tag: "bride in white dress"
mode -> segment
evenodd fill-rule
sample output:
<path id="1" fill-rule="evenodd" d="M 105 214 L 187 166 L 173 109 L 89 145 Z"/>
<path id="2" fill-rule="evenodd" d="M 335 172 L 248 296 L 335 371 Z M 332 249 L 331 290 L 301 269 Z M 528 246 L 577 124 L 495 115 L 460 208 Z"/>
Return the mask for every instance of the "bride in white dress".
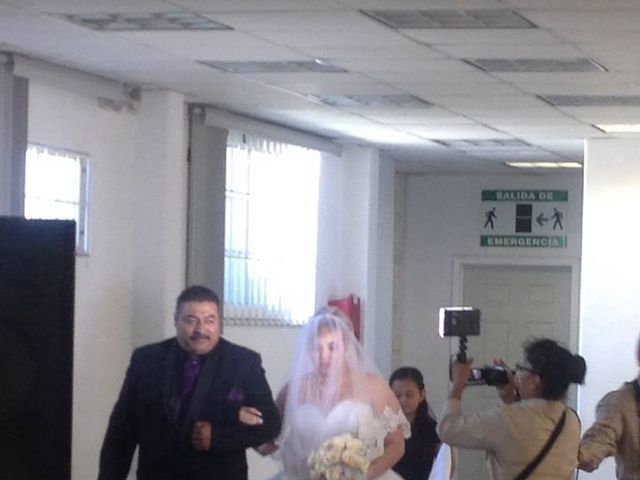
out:
<path id="1" fill-rule="evenodd" d="M 326 307 L 316 314 L 303 329 L 299 341 L 290 377 L 284 395 L 285 401 L 282 433 L 277 441 L 279 448 L 275 455 L 282 463 L 282 477 L 286 480 L 307 480 L 311 477 L 307 457 L 327 439 L 349 432 L 365 444 L 367 457 L 370 462 L 367 472 L 367 480 L 379 478 L 384 480 L 401 479 L 391 468 L 402 456 L 404 451 L 404 438 L 410 435 L 410 427 L 386 381 L 367 358 L 360 344 L 354 336 L 348 319 L 338 309 Z"/>

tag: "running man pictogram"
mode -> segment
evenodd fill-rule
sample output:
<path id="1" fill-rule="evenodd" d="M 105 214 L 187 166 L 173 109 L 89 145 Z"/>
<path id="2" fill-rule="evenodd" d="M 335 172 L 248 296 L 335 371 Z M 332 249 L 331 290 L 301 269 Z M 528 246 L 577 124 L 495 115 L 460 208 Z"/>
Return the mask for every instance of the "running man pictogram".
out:
<path id="1" fill-rule="evenodd" d="M 554 212 L 552 216 L 551 217 L 554 221 L 553 226 L 553 230 L 557 230 L 556 229 L 558 226 L 560 230 L 563 230 L 563 226 L 562 222 L 563 214 L 555 208 L 554 207 Z"/>
<path id="2" fill-rule="evenodd" d="M 497 219 L 497 216 L 495 212 L 496 207 L 493 207 L 492 209 L 485 212 L 485 216 L 486 220 L 483 228 L 487 228 L 489 225 L 493 231 L 494 229 L 494 219 Z"/>

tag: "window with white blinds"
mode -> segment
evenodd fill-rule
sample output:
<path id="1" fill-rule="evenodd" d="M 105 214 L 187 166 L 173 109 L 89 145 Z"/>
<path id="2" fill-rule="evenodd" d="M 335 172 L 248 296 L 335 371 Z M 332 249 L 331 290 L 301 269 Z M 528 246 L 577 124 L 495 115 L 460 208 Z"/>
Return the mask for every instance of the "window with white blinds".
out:
<path id="1" fill-rule="evenodd" d="M 29 219 L 52 219 L 75 220 L 76 224 L 76 253 L 88 255 L 88 238 L 87 234 L 88 214 L 88 156 L 63 149 L 33 144 L 29 144 L 26 150 L 24 216 Z"/>
<path id="2" fill-rule="evenodd" d="M 226 319 L 261 324 L 302 324 L 312 315 L 315 303 L 318 197 L 321 157 L 318 151 L 239 134 L 231 134 L 227 149 L 226 178 L 224 305 Z"/>

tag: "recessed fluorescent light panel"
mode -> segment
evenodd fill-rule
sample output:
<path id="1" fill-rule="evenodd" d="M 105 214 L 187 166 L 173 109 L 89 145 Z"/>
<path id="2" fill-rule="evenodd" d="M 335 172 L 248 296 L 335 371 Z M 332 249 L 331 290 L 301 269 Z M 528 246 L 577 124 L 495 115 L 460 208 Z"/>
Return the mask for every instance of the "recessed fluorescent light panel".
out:
<path id="1" fill-rule="evenodd" d="M 506 9 L 444 10 L 434 9 L 432 10 L 365 10 L 361 12 L 395 29 L 491 29 L 536 28 L 538 27 L 514 11 Z"/>
<path id="2" fill-rule="evenodd" d="M 345 69 L 320 61 L 251 61 L 247 62 L 223 61 L 201 61 L 200 63 L 228 73 L 243 74 L 278 73 L 345 73 Z"/>
<path id="3" fill-rule="evenodd" d="M 437 140 L 438 143 L 448 147 L 460 150 L 495 149 L 503 149 L 508 148 L 521 150 L 535 148 L 531 145 L 519 139 L 459 139 L 457 140 Z"/>
<path id="4" fill-rule="evenodd" d="M 414 96 L 407 94 L 375 95 L 371 94 L 364 94 L 360 95 L 339 95 L 317 96 L 320 101 L 328 105 L 340 107 L 413 107 L 427 108 L 432 106 L 432 104 Z"/>
<path id="5" fill-rule="evenodd" d="M 587 72 L 606 72 L 607 70 L 592 59 L 586 58 L 564 59 L 507 59 L 483 58 L 481 59 L 467 59 L 466 62 L 486 72 L 521 73 L 564 73 Z"/>
<path id="6" fill-rule="evenodd" d="M 605 95 L 545 95 L 538 98 L 554 106 L 565 107 L 626 107 L 624 106 L 635 107 L 640 106 L 640 96 L 636 95 L 617 96 Z"/>
<path id="7" fill-rule="evenodd" d="M 594 127 L 598 129 L 607 133 L 640 133 L 640 124 L 595 124 Z"/>
<path id="8" fill-rule="evenodd" d="M 525 169 L 529 168 L 538 169 L 542 168 L 544 169 L 567 168 L 582 168 L 582 164 L 575 162 L 506 162 L 505 164 L 511 167 L 516 168 L 520 168 Z"/>
<path id="9" fill-rule="evenodd" d="M 228 26 L 214 21 L 206 17 L 188 12 L 164 12 L 160 13 L 120 14 L 63 14 L 62 17 L 71 22 L 93 30 L 104 31 L 197 31 L 220 30 L 233 30 Z"/>

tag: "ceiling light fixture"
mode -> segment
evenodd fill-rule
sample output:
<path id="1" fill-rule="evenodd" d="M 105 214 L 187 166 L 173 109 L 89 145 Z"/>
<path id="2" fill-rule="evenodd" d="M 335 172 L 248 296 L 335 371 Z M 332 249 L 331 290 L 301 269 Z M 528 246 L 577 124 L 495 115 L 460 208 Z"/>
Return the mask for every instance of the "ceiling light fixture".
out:
<path id="1" fill-rule="evenodd" d="M 640 133 L 640 124 L 594 124 L 593 126 L 598 129 L 606 133 Z"/>
<path id="2" fill-rule="evenodd" d="M 522 28 L 526 29 L 537 28 L 534 24 L 513 10 L 505 9 L 479 9 L 467 10 L 434 9 L 430 10 L 361 10 L 362 13 L 395 29 L 437 29 L 441 28 L 452 29 L 503 29 Z"/>
<path id="3" fill-rule="evenodd" d="M 521 169 L 532 168 L 536 169 L 543 168 L 549 169 L 560 168 L 568 168 L 573 169 L 578 168 L 582 168 L 582 164 L 575 162 L 505 162 L 506 165 L 515 168 L 523 168 Z"/>
<path id="4" fill-rule="evenodd" d="M 315 96 L 315 98 L 328 105 L 339 107 L 413 107 L 428 108 L 433 106 L 431 103 L 409 94 L 355 94 L 353 95 L 337 95 Z"/>
<path id="5" fill-rule="evenodd" d="M 566 107 L 635 107 L 640 106 L 640 95 L 622 95 L 618 96 L 614 95 L 540 95 L 537 97 L 553 106 Z"/>
<path id="6" fill-rule="evenodd" d="M 499 139 L 466 139 L 444 140 L 437 140 L 437 142 L 445 146 L 456 149 L 463 150 L 488 149 L 511 149 L 524 150 L 534 148 L 533 146 L 519 139 L 511 138 Z"/>
<path id="7" fill-rule="evenodd" d="M 231 30 L 233 28 L 203 16 L 188 12 L 162 12 L 157 13 L 122 14 L 118 13 L 90 14 L 63 14 L 59 16 L 73 23 L 93 30 L 104 31 L 197 31 L 220 30 Z"/>
<path id="8" fill-rule="evenodd" d="M 283 73 L 344 73 L 348 70 L 318 60 L 312 61 L 200 61 L 199 63 L 228 73 L 241 74 Z"/>
<path id="9" fill-rule="evenodd" d="M 508 73 L 557 73 L 594 72 L 607 72 L 606 68 L 599 64 L 594 60 L 587 58 L 559 59 L 546 59 L 516 58 L 512 59 L 496 58 L 480 58 L 476 59 L 467 59 L 464 61 L 475 67 L 487 72 Z"/>

